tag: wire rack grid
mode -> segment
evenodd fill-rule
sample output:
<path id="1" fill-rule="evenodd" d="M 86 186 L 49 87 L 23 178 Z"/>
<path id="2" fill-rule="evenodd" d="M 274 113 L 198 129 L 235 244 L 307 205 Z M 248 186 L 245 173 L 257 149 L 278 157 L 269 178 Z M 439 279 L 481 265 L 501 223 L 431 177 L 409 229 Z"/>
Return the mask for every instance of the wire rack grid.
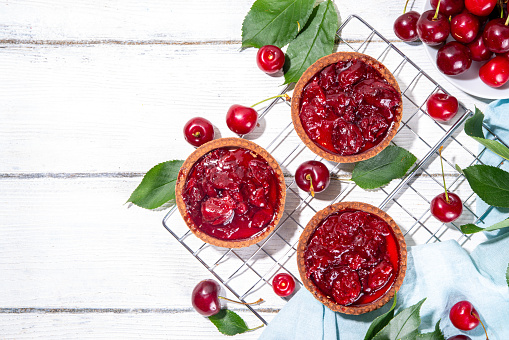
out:
<path id="1" fill-rule="evenodd" d="M 234 295 L 244 303 L 255 291 L 257 297 L 272 293 L 271 280 L 277 272 L 288 272 L 301 284 L 295 259 L 296 248 L 300 234 L 307 223 L 316 212 L 330 204 L 341 201 L 362 201 L 379 207 L 393 217 L 402 230 L 408 246 L 454 239 L 467 249 L 471 249 L 485 238 L 482 234 L 464 235 L 458 227 L 465 223 L 482 223 L 489 210 L 479 213 L 475 211 L 475 197 L 464 177 L 454 170 L 457 163 L 462 168 L 482 162 L 482 155 L 487 151 L 473 152 L 457 138 L 462 129 L 457 129 L 473 113 L 461 104 L 455 120 L 449 124 L 440 124 L 429 117 L 423 108 L 429 96 L 438 91 L 448 93 L 394 45 L 360 17 L 353 15 L 346 19 L 337 32 L 338 50 L 361 52 L 372 56 L 384 64 L 395 76 L 401 88 L 403 100 L 403 118 L 399 129 L 392 143 L 413 152 L 420 161 L 405 177 L 377 190 L 365 191 L 350 181 L 344 181 L 351 173 L 352 165 L 327 162 L 314 154 L 301 142 L 293 128 L 289 112 L 289 104 L 280 98 L 275 99 L 260 113 L 260 119 L 265 119 L 267 127 L 273 119 L 269 113 L 280 110 L 288 117 L 288 123 L 273 140 L 261 145 L 278 161 L 285 174 L 287 191 L 287 199 L 284 214 L 274 232 L 261 242 L 246 248 L 234 249 L 220 248 L 204 243 L 191 233 L 174 206 L 164 218 L 163 225 L 198 261 Z M 444 146 L 442 153 L 447 172 L 446 180 L 448 188 L 463 198 L 464 209 L 461 218 L 453 223 L 443 224 L 432 217 L 429 208 L 432 198 L 443 189 L 442 178 L 435 175 L 440 173 L 439 147 Z M 320 160 L 326 163 L 334 180 L 326 191 L 314 197 L 298 189 L 292 175 L 299 164 L 308 159 Z M 268 324 L 257 310 L 247 306 L 263 323 Z M 362 36 L 362 39 L 343 40 L 342 36 Z M 506 144 L 488 129 L 494 139 Z M 281 125 L 281 114 L 277 120 Z M 491 165 L 501 166 L 502 162 Z M 289 86 L 281 92 L 289 91 Z"/>

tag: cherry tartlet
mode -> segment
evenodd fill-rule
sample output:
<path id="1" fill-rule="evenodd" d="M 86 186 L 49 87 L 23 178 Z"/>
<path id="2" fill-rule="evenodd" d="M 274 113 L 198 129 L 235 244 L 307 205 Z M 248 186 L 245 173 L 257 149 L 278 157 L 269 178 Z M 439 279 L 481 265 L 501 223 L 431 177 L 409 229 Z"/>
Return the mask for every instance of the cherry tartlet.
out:
<path id="1" fill-rule="evenodd" d="M 283 173 L 275 159 L 266 151 L 255 143 L 238 138 L 222 138 L 203 145 L 190 155 L 184 163 L 179 173 L 176 186 L 177 206 L 187 225 L 193 233 L 205 242 L 221 247 L 236 248 L 249 246 L 260 241 L 270 234 L 283 214 L 286 191 Z"/>
<path id="2" fill-rule="evenodd" d="M 381 210 L 368 204 L 356 202 L 343 202 L 334 204 L 318 212 L 307 225 L 300 238 L 297 250 L 298 267 L 304 286 L 321 302 L 332 310 L 343 313 L 357 315 L 377 309 L 389 301 L 402 284 L 406 269 L 406 244 L 402 233 L 391 217 Z"/>
<path id="3" fill-rule="evenodd" d="M 296 85 L 292 100 L 292 118 L 294 126 L 300 138 L 312 151 L 326 159 L 337 162 L 350 163 L 373 157 L 387 146 L 396 133 L 402 116 L 402 101 L 399 86 L 392 74 L 377 60 L 361 53 L 349 52 L 337 52 L 320 59 L 307 69 Z"/>

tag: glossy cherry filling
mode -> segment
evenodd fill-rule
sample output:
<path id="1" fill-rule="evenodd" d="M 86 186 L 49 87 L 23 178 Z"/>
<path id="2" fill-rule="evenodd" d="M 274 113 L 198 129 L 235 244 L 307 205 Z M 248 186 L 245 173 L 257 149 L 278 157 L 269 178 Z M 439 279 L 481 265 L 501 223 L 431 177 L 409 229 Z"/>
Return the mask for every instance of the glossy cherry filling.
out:
<path id="1" fill-rule="evenodd" d="M 329 152 L 343 156 L 359 154 L 375 146 L 383 140 L 396 118 L 397 109 L 401 104 L 401 97 L 397 90 L 385 80 L 383 76 L 372 66 L 358 59 L 340 61 L 326 67 L 312 77 L 303 90 L 300 105 L 300 119 L 306 133 L 315 144 Z"/>
<path id="2" fill-rule="evenodd" d="M 346 306 L 350 305 L 359 306 L 365 305 L 377 300 L 387 293 L 393 285 L 399 273 L 399 252 L 396 238 L 389 224 L 379 217 L 373 214 L 357 210 L 344 210 L 329 216 L 321 222 L 311 237 L 304 254 L 306 274 L 315 284 L 320 291 L 330 299 L 341 305 Z"/>
<path id="3" fill-rule="evenodd" d="M 194 224 L 204 233 L 221 240 L 233 240 L 248 239 L 262 232 L 272 221 L 275 215 L 275 208 L 280 198 L 278 179 L 274 171 L 264 158 L 250 150 L 242 148 L 220 148 L 212 151 L 203 156 L 195 163 L 188 176 L 182 195 L 188 212 Z"/>

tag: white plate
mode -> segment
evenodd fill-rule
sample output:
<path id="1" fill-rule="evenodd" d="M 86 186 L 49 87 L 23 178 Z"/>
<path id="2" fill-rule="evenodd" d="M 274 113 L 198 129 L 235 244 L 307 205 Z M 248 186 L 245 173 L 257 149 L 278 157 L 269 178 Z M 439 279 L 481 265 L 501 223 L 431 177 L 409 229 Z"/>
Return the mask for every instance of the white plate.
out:
<path id="1" fill-rule="evenodd" d="M 502 99 L 509 98 L 509 82 L 498 88 L 494 88 L 487 85 L 479 78 L 479 69 L 483 64 L 483 62 L 479 62 L 473 61 L 471 67 L 462 74 L 454 76 L 448 76 L 439 71 L 442 76 L 459 89 L 467 93 L 481 98 L 492 99 Z M 435 68 L 438 70 L 436 63 L 436 56 L 438 51 L 441 46 L 435 47 L 429 46 L 423 43 L 423 47 Z M 424 11 L 432 9 L 429 0 L 425 1 Z M 447 41 L 455 40 L 450 36 Z"/>

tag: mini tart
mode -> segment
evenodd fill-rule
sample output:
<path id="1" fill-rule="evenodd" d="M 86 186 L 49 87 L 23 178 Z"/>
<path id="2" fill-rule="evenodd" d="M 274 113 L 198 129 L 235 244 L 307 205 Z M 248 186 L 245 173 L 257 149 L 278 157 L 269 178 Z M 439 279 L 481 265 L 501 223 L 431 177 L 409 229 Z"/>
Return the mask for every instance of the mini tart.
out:
<path id="1" fill-rule="evenodd" d="M 286 187 L 283 173 L 278 163 L 265 149 L 250 141 L 239 138 L 221 138 L 207 143 L 199 147 L 185 160 L 179 172 L 175 188 L 176 196 L 176 203 L 180 213 L 190 230 L 200 239 L 205 242 L 216 246 L 228 248 L 238 248 L 250 246 L 266 238 L 274 229 L 277 225 L 283 213 L 285 204 L 286 192 Z M 278 197 L 277 202 L 272 202 L 274 212 L 271 222 L 258 232 L 250 237 L 238 239 L 222 239 L 212 236 L 200 229 L 200 226 L 195 224 L 192 217 L 187 208 L 184 196 L 187 181 L 192 172 L 194 165 L 200 161 L 202 157 L 217 149 L 224 149 L 235 150 L 240 148 L 249 150 L 251 154 L 257 157 L 262 157 L 268 164 L 272 170 L 277 181 L 277 193 Z"/>
<path id="2" fill-rule="evenodd" d="M 303 283 L 307 290 L 311 292 L 315 298 L 330 309 L 334 311 L 346 314 L 357 315 L 369 312 L 378 309 L 387 303 L 399 289 L 404 279 L 406 269 L 407 253 L 406 244 L 402 233 L 397 225 L 392 218 L 383 211 L 376 207 L 365 203 L 355 202 L 342 202 L 331 205 L 316 213 L 307 225 L 300 237 L 297 249 L 297 262 L 300 275 Z M 359 211 L 375 215 L 390 226 L 397 250 L 398 258 L 398 274 L 393 278 L 392 285 L 384 294 L 372 302 L 365 304 L 358 304 L 344 305 L 338 304 L 332 296 L 327 296 L 307 274 L 306 261 L 305 252 L 317 228 L 321 226 L 323 221 L 332 216 L 346 212 L 355 212 Z"/>
<path id="3" fill-rule="evenodd" d="M 368 159 L 376 155 L 389 145 L 390 142 L 396 134 L 402 118 L 402 100 L 400 88 L 396 80 L 390 71 L 385 66 L 375 59 L 367 55 L 355 52 L 337 52 L 321 58 L 309 67 L 303 74 L 296 85 L 292 96 L 291 113 L 293 124 L 297 133 L 306 146 L 311 149 L 314 153 L 328 160 L 341 163 L 352 163 Z M 301 120 L 301 103 L 304 91 L 306 87 L 312 78 L 330 65 L 343 61 L 344 62 L 353 61 L 359 60 L 371 66 L 380 73 L 381 77 L 396 90 L 399 95 L 400 102 L 399 106 L 395 110 L 393 120 L 381 140 L 376 141 L 373 146 L 363 151 L 350 155 L 342 155 L 327 149 L 311 139 L 305 130 Z M 354 112 L 363 112 L 361 109 Z"/>

